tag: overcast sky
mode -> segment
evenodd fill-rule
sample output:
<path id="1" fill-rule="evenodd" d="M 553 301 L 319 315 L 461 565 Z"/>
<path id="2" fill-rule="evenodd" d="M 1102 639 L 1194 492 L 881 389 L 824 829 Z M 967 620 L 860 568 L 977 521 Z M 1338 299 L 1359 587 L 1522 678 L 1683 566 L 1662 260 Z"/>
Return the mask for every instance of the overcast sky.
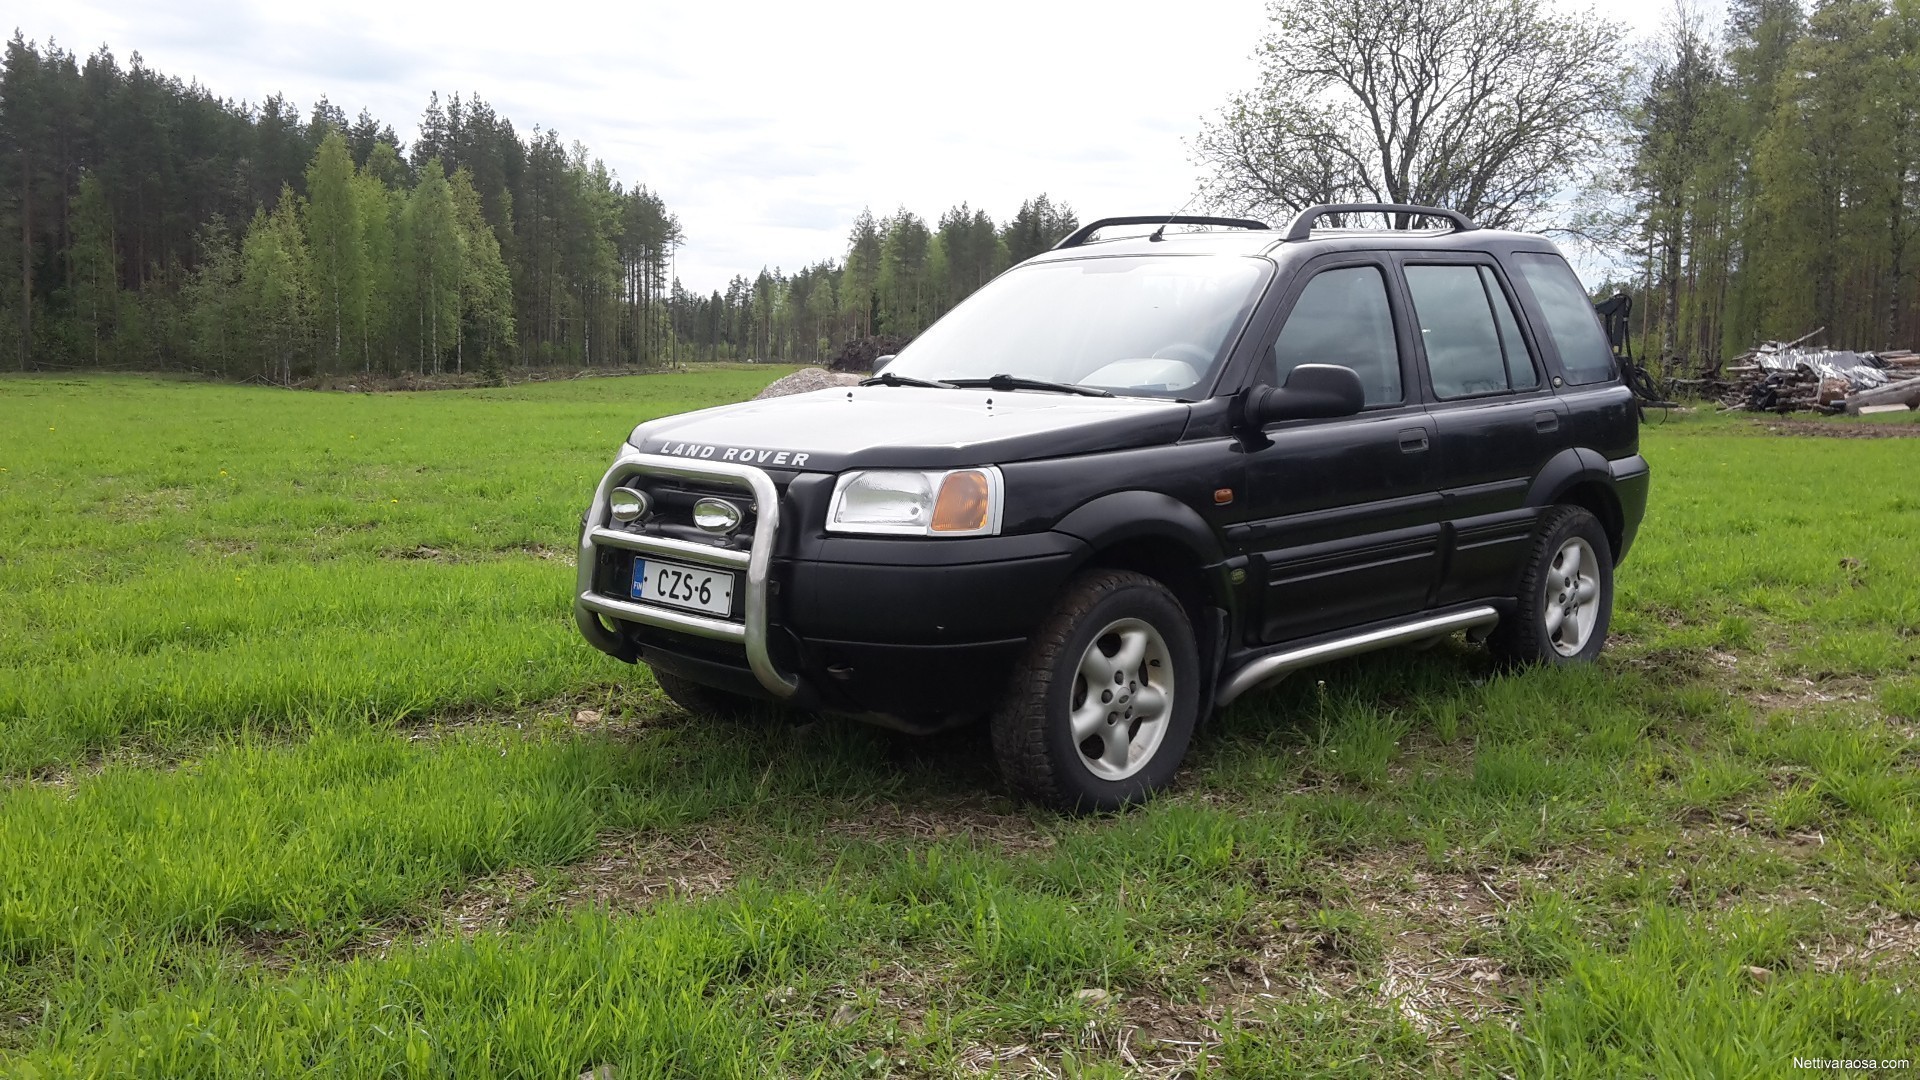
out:
<path id="1" fill-rule="evenodd" d="M 628 184 L 643 183 L 661 194 L 686 231 L 676 269 L 688 288 L 707 291 L 766 265 L 788 268 L 843 254 L 848 224 L 864 205 L 883 215 L 904 204 L 930 221 L 962 199 L 1004 221 L 1028 195 L 1044 191 L 1071 204 L 1082 217 L 1175 210 L 1190 198 L 1195 182 L 1185 143 L 1231 92 L 1254 82 L 1253 52 L 1266 22 L 1261 0 L 1188 0 L 1156 5 L 1056 0 L 981 0 L 939 5 L 921 2 L 512 4 L 345 0 L 315 6 L 253 0 L 69 0 L 30 7 L 12 20 L 29 38 L 85 54 L 108 44 L 123 64 L 138 50 L 153 69 L 202 82 L 221 96 L 252 101 L 283 92 L 305 112 L 323 94 L 353 117 L 364 106 L 410 141 L 430 91 L 479 93 L 525 135 L 537 124 L 584 143 Z M 1642 33 L 1656 28 L 1670 0 L 1617 0 L 1606 10 Z"/>

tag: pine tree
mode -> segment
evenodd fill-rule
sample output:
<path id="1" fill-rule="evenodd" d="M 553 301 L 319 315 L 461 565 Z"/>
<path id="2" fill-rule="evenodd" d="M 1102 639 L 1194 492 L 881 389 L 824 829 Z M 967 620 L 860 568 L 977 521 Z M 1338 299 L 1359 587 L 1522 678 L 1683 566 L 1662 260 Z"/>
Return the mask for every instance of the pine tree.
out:
<path id="1" fill-rule="evenodd" d="M 1024 202 L 1001 234 L 1010 263 L 1017 264 L 1048 249 L 1079 226 L 1076 214 L 1064 203 L 1056 205 L 1047 194 L 1043 193 Z"/>
<path id="2" fill-rule="evenodd" d="M 13 220 L 9 235 L 18 238 L 18 271 L 16 299 L 18 364 L 25 371 L 32 361 L 35 332 L 36 289 L 45 279 L 36 274 L 40 260 L 39 235 L 46 215 L 41 197 L 50 163 L 47 159 L 47 114 L 44 104 L 49 64 L 43 64 L 41 54 L 16 31 L 6 48 L 4 72 L 0 72 L 0 145 L 9 160 L 7 189 L 13 203 Z"/>
<path id="3" fill-rule="evenodd" d="M 926 326 L 929 301 L 928 258 L 931 236 L 923 220 L 902 206 L 888 222 L 882 243 L 880 267 L 876 283 L 883 333 L 904 336 L 913 336 Z"/>
<path id="4" fill-rule="evenodd" d="M 882 240 L 880 230 L 870 210 L 864 208 L 852 227 L 840 293 L 841 305 L 849 336 L 866 336 L 875 333 L 874 317 L 877 306 L 877 282 L 880 269 Z"/>

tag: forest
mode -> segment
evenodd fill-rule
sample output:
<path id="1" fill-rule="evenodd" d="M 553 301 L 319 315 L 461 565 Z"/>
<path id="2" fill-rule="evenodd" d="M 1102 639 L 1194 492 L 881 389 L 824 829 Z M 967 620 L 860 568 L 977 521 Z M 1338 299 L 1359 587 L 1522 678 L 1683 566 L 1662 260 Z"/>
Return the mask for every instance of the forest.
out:
<path id="1" fill-rule="evenodd" d="M 178 370 L 274 382 L 355 372 L 500 375 L 512 367 L 658 366 L 671 360 L 775 358 L 820 362 L 849 338 L 880 333 L 909 337 L 988 278 L 1075 228 L 1073 213 L 1039 195 L 1003 226 L 962 205 L 931 225 L 905 208 L 884 219 L 861 215 L 845 255 L 791 273 L 764 269 L 709 295 L 690 294 L 670 277 L 673 249 L 686 239 L 659 193 L 623 184 L 583 146 L 537 126 L 526 137 L 478 96 L 431 97 L 411 145 L 363 109 L 355 120 L 324 98 L 305 115 L 281 96 L 247 105 L 147 67 L 136 53 L 124 68 L 105 48 L 85 58 L 13 36 L 0 75 L 0 248 L 0 339 L 21 370 L 89 367 Z"/>
<path id="2" fill-rule="evenodd" d="M 1619 178 L 1627 200 L 1623 223 L 1641 267 L 1633 281 L 1639 326 L 1652 352 L 1691 369 L 1734 355 L 1763 339 L 1791 339 L 1824 328 L 1819 344 L 1855 349 L 1920 348 L 1920 244 L 1920 4 L 1912 0 L 1826 0 L 1808 11 L 1795 0 L 1732 0 L 1723 28 L 1688 13 L 1670 22 L 1627 113 Z"/>
<path id="3" fill-rule="evenodd" d="M 85 58 L 14 34 L 0 76 L 0 349 L 19 369 L 105 368 L 179 370 L 276 382 L 355 373 L 502 373 L 512 368 L 628 366 L 748 358 L 818 363 L 868 335 L 909 338 L 984 282 L 1078 226 L 1070 206 L 1038 194 L 1001 223 L 966 203 L 927 218 L 905 207 L 852 221 L 845 250 L 793 271 L 763 267 L 705 295 L 672 278 L 674 249 L 690 242 L 659 192 L 624 183 L 584 146 L 537 125 L 524 134 L 477 95 L 431 96 L 410 144 L 363 109 L 354 120 L 324 98 L 305 113 L 279 95 L 248 104 L 100 50 Z M 1327 171 L 1329 107 L 1295 107 L 1320 48 L 1334 61 L 1343 43 L 1280 31 L 1265 47 L 1285 64 L 1192 141 L 1204 201 L 1217 209 L 1283 215 L 1298 203 L 1373 193 L 1477 208 L 1486 220 L 1537 229 L 1611 255 L 1616 280 L 1590 282 L 1598 293 L 1634 293 L 1636 338 L 1674 369 L 1708 366 L 1765 338 L 1793 338 L 1824 327 L 1823 344 L 1859 349 L 1920 345 L 1920 0 L 1733 0 L 1718 25 L 1681 4 L 1631 61 L 1621 32 L 1518 0 L 1533 21 L 1507 19 L 1506 53 L 1435 54 L 1431 68 L 1481 72 L 1532 64 L 1559 72 L 1558 128 L 1503 132 L 1469 117 L 1442 118 L 1525 161 L 1532 173 L 1482 176 L 1399 146 L 1410 165 L 1381 180 L 1342 180 Z M 1333 26 L 1349 7 L 1376 20 L 1505 18 L 1501 0 L 1293 0 L 1274 6 L 1276 25 Z M 1465 140 L 1452 152 L 1481 165 L 1499 155 Z M 1392 66 L 1422 45 L 1386 44 Z M 1361 63 L 1383 63 L 1377 35 Z M 1285 162 L 1300 162 L 1295 176 L 1268 175 Z"/>

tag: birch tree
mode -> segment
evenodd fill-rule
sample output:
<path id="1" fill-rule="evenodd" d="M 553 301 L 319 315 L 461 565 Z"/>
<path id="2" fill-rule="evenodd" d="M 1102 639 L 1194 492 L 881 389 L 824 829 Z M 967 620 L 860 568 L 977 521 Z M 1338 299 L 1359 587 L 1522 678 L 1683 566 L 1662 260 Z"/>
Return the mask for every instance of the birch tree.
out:
<path id="1" fill-rule="evenodd" d="M 416 336 L 416 355 L 422 374 L 439 374 L 446 350 L 456 344 L 459 322 L 462 257 L 461 239 L 451 189 L 437 158 L 426 161 L 419 183 L 408 198 L 400 218 L 400 279 L 409 303 Z"/>
<path id="2" fill-rule="evenodd" d="M 305 219 L 307 241 L 312 263 L 314 301 L 331 340 L 329 353 L 335 370 L 339 370 L 347 350 L 360 351 L 347 335 L 364 323 L 367 294 L 367 263 L 362 222 L 355 196 L 355 168 L 343 133 L 333 128 L 324 138 L 306 174 L 308 204 Z"/>

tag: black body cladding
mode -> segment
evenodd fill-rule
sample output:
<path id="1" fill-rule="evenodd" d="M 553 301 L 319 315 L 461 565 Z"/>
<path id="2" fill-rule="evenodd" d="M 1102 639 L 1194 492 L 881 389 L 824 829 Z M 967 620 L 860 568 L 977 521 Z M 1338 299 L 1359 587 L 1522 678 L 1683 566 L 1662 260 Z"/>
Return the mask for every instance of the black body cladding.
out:
<path id="1" fill-rule="evenodd" d="M 1510 609 L 1538 522 L 1556 504 L 1584 507 L 1605 528 L 1610 563 L 1624 559 L 1644 511 L 1648 480 L 1631 395 L 1618 378 L 1575 384 L 1563 367 L 1546 313 L 1515 254 L 1560 257 L 1538 236 L 1473 228 L 1461 218 L 1452 230 L 1347 232 L 1254 229 L 1093 240 L 1091 231 L 1033 261 L 1149 256 L 1267 260 L 1272 276 L 1210 370 L 1184 395 L 1089 397 L 1041 391 L 865 385 L 705 410 L 641 424 L 629 441 L 640 453 L 681 460 L 752 465 L 773 478 L 780 504 L 767 586 L 767 651 L 799 687 L 785 702 L 921 731 L 982 718 L 1005 690 L 1016 661 L 1071 579 L 1095 566 L 1145 574 L 1165 585 L 1188 613 L 1209 692 L 1274 651 L 1476 604 Z M 848 535 L 825 528 L 836 481 L 851 470 L 990 467 L 998 471 L 998 534 L 964 538 Z M 720 689 L 767 697 L 737 645 L 612 617 L 599 647 Z M 667 492 L 661 517 L 627 527 L 636 533 L 744 549 L 750 527 L 727 539 L 702 538 L 678 508 L 704 490 L 694 482 Z M 592 590 L 625 597 L 635 555 L 601 547 Z M 1304 367 L 1327 363 L 1360 372 L 1365 401 L 1354 396 L 1349 375 Z M 1298 367 L 1300 389 L 1287 413 L 1287 373 Z M 1327 355 L 1289 355 L 1301 340 Z M 1301 320 L 1337 318 L 1349 322 L 1316 328 Z"/>

